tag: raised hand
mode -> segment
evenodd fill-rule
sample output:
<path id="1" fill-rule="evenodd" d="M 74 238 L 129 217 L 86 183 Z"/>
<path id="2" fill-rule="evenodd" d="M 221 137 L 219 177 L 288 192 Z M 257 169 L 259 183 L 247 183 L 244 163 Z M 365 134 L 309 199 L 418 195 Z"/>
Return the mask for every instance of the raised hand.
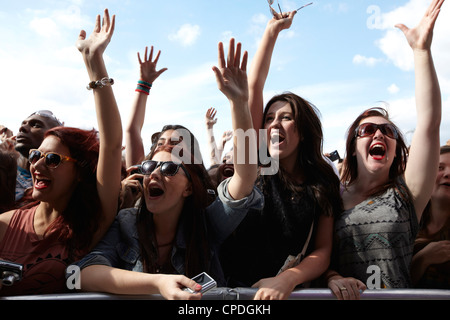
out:
<path id="1" fill-rule="evenodd" d="M 398 24 L 394 26 L 399 28 L 404 34 L 409 44 L 413 50 L 430 50 L 432 41 L 433 33 L 434 26 L 437 18 L 440 12 L 441 7 L 445 0 L 433 0 L 419 24 L 414 28 L 410 29 L 403 24 Z"/>
<path id="2" fill-rule="evenodd" d="M 234 100 L 238 99 L 247 103 L 248 99 L 248 86 L 246 69 L 247 65 L 248 55 L 247 51 L 244 52 L 241 64 L 241 43 L 238 43 L 235 48 L 235 39 L 230 39 L 228 55 L 226 62 L 225 59 L 224 50 L 222 41 L 218 44 L 218 67 L 213 67 L 213 71 L 215 72 L 217 84 L 220 91 L 230 100 Z"/>
<path id="3" fill-rule="evenodd" d="M 206 113 L 205 116 L 205 117 L 206 126 L 209 128 L 213 127 L 217 122 L 217 118 L 215 118 L 216 112 L 217 114 L 217 110 L 214 109 L 216 108 L 209 108 Z"/>
<path id="4" fill-rule="evenodd" d="M 297 12 L 298 11 L 293 11 L 281 14 L 276 12 L 272 7 L 272 11 L 273 17 L 268 23 L 269 27 L 277 28 L 279 33 L 282 30 L 290 28 L 292 24 L 294 17 Z"/>
<path id="5" fill-rule="evenodd" d="M 111 20 L 108 9 L 105 9 L 102 24 L 100 21 L 100 15 L 97 15 L 94 29 L 91 35 L 86 39 L 86 30 L 81 30 L 78 38 L 76 42 L 76 46 L 81 53 L 86 57 L 93 56 L 97 54 L 102 55 L 110 41 L 114 32 L 115 24 L 115 15 L 112 16 Z"/>
<path id="6" fill-rule="evenodd" d="M 144 61 L 142 61 L 139 52 L 137 53 L 140 66 L 140 79 L 149 83 L 153 83 L 161 74 L 167 70 L 167 68 L 159 69 L 161 70 L 156 70 L 156 66 L 160 57 L 161 51 L 158 52 L 154 60 L 153 59 L 153 53 L 154 49 L 151 45 L 150 55 L 148 57 L 148 47 L 145 48 Z"/>

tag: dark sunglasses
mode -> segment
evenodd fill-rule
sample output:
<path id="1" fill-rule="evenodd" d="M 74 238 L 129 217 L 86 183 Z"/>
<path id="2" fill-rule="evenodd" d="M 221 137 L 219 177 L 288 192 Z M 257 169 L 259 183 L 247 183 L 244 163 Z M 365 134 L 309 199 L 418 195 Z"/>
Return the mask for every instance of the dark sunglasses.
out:
<path id="1" fill-rule="evenodd" d="M 159 167 L 160 167 L 160 171 L 162 175 L 167 176 L 172 176 L 176 175 L 180 167 L 181 167 L 187 177 L 190 181 L 192 181 L 191 177 L 189 173 L 182 163 L 176 163 L 172 161 L 161 161 L 147 160 L 143 162 L 142 163 L 140 167 L 140 172 L 145 175 L 149 175 L 155 170 Z"/>
<path id="2" fill-rule="evenodd" d="M 384 124 L 364 123 L 357 127 L 356 130 L 355 135 L 358 137 L 366 137 L 374 135 L 378 129 L 385 135 L 389 137 L 389 138 L 396 139 L 398 138 L 398 132 L 397 128 L 393 125 L 388 123 Z"/>
<path id="3" fill-rule="evenodd" d="M 61 155 L 57 153 L 53 152 L 44 153 L 36 149 L 31 149 L 29 155 L 28 159 L 29 163 L 35 165 L 36 162 L 42 158 L 44 158 L 44 162 L 47 167 L 50 168 L 57 168 L 61 163 L 66 161 L 70 162 L 74 162 L 78 161 L 70 157 Z"/>

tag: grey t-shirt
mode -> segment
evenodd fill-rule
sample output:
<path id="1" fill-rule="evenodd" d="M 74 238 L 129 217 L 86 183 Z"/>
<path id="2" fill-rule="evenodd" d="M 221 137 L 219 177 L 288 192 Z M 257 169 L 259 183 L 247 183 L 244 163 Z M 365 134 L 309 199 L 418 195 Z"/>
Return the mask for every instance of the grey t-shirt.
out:
<path id="1" fill-rule="evenodd" d="M 410 265 L 412 258 L 414 241 L 418 231 L 418 225 L 416 213 L 412 202 L 408 196 L 393 188 L 387 190 L 383 195 L 371 197 L 352 208 L 343 212 L 335 221 L 335 234 L 337 238 L 337 270 L 343 277 L 353 277 L 360 280 L 366 284 L 368 278 L 377 270 L 381 273 L 381 287 L 392 288 L 406 288 L 411 287 L 410 272 Z"/>

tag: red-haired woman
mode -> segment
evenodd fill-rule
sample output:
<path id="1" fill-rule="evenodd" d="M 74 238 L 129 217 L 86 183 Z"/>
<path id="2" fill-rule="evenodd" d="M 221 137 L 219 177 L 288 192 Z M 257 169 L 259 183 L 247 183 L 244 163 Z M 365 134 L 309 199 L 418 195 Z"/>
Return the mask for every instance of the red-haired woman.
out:
<path id="1" fill-rule="evenodd" d="M 92 35 L 87 40 L 85 31 L 81 32 L 76 45 L 82 54 L 91 82 L 89 87 L 93 89 L 98 121 L 99 132 L 82 130 L 75 128 L 58 127 L 48 131 L 39 149 L 31 150 L 29 156 L 30 168 L 33 180 L 33 198 L 38 202 L 26 207 L 0 215 L 0 258 L 6 260 L 21 264 L 24 268 L 22 280 L 0 290 L 0 295 L 13 295 L 40 294 L 66 291 L 65 269 L 69 263 L 83 256 L 100 240 L 111 224 L 116 216 L 120 182 L 122 130 L 120 116 L 103 59 L 103 54 L 113 34 L 116 17 L 110 17 L 106 9 L 102 25 L 98 15 Z"/>

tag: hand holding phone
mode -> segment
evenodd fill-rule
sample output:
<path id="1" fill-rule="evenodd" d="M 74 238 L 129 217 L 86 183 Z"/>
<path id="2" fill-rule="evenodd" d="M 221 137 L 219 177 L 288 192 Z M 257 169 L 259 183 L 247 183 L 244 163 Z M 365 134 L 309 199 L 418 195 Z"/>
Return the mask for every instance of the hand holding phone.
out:
<path id="1" fill-rule="evenodd" d="M 192 278 L 196 283 L 202 286 L 202 288 L 200 291 L 202 294 L 211 289 L 217 287 L 217 284 L 215 280 L 205 272 L 202 272 L 202 273 Z M 193 289 L 187 288 L 183 289 L 191 293 L 197 293 L 192 290 Z"/>

